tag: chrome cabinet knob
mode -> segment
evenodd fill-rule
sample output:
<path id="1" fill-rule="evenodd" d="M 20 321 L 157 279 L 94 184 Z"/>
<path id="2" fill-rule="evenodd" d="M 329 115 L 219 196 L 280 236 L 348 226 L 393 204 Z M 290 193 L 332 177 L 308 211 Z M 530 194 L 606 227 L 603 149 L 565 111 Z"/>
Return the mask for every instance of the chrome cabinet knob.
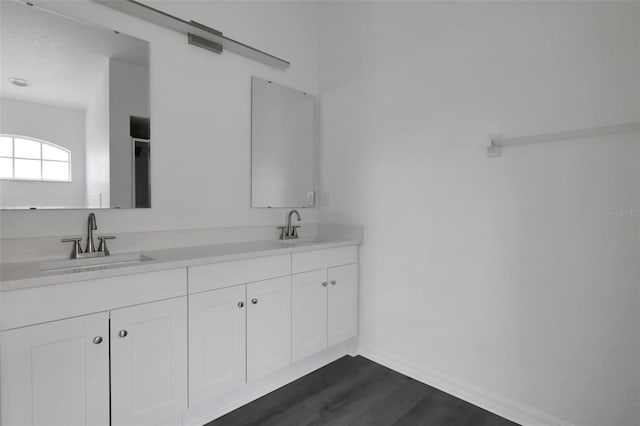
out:
<path id="1" fill-rule="evenodd" d="M 336 285 L 336 281 L 334 280 L 332 280 L 331 283 L 332 285 Z"/>
<path id="2" fill-rule="evenodd" d="M 242 302 L 238 302 L 238 304 L 237 304 L 239 308 L 243 308 L 244 306 L 244 302 L 240 301 Z"/>
<path id="3" fill-rule="evenodd" d="M 97 336 L 93 338 L 93 342 L 94 344 L 98 344 L 102 343 L 103 339 L 101 336 Z"/>
<path id="4" fill-rule="evenodd" d="M 322 282 L 322 286 L 325 287 L 329 284 L 326 282 Z"/>
<path id="5" fill-rule="evenodd" d="M 258 303 L 258 299 L 256 298 L 254 298 L 251 300 L 252 304 L 256 304 Z"/>
<path id="6" fill-rule="evenodd" d="M 128 334 L 129 333 L 125 330 L 120 330 L 118 334 L 119 336 L 119 337 L 123 338 L 127 336 Z"/>

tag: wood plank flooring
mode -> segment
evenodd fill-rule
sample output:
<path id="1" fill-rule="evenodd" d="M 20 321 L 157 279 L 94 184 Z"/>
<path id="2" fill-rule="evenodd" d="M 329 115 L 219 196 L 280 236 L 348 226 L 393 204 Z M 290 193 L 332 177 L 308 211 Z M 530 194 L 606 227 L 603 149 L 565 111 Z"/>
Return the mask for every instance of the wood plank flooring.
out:
<path id="1" fill-rule="evenodd" d="M 341 426 L 345 425 L 364 426 L 516 426 L 516 424 L 464 401 L 361 357 L 346 356 L 234 411 L 205 426 L 315 426 L 322 425 Z"/>

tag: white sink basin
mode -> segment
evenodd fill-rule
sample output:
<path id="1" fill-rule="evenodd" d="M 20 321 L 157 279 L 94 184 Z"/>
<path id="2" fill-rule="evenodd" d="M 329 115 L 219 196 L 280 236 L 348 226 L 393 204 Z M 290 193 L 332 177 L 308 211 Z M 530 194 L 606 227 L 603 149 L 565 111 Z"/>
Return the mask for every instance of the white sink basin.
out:
<path id="1" fill-rule="evenodd" d="M 85 270 L 93 268 L 99 268 L 114 267 L 150 261 L 154 259 L 140 254 L 132 253 L 134 254 L 117 254 L 108 256 L 82 259 L 71 259 L 56 261 L 49 261 L 40 263 L 39 266 L 40 271 L 70 270 Z"/>
<path id="2" fill-rule="evenodd" d="M 317 237 L 309 237 L 307 238 L 303 238 L 287 240 L 280 240 L 280 244 L 281 243 L 287 246 L 300 246 L 316 244 L 323 242 L 322 240 L 321 240 Z"/>

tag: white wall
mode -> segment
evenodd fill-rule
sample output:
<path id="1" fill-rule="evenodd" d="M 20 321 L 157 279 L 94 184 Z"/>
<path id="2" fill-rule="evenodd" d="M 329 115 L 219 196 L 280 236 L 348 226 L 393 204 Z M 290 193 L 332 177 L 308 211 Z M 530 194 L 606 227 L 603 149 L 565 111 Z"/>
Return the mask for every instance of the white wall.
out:
<path id="1" fill-rule="evenodd" d="M 291 61 L 291 67 L 284 72 L 229 52 L 219 55 L 188 45 L 184 36 L 138 20 L 88 1 L 51 2 L 45 5 L 81 19 L 116 28 L 122 32 L 150 42 L 152 166 L 152 209 L 97 211 L 99 228 L 105 232 L 115 232 L 250 225 L 278 225 L 284 222 L 287 209 L 250 209 L 250 76 L 255 75 L 313 93 L 317 93 L 317 58 L 316 5 L 312 3 L 161 1 L 147 3 L 185 19 L 193 19 L 220 30 L 231 37 Z M 0 233 L 3 238 L 80 234 L 85 233 L 87 210 L 17 212 L 3 211 L 0 215 Z M 305 209 L 301 213 L 305 222 L 316 222 L 316 209 Z M 61 244 L 61 256 L 66 255 L 66 248 Z"/>
<path id="2" fill-rule="evenodd" d="M 130 132 L 130 116 L 149 117 L 149 68 L 126 63 L 115 59 L 110 59 L 109 64 L 110 143 L 110 207 L 129 208 L 133 206 L 132 177 L 132 146 Z"/>
<path id="3" fill-rule="evenodd" d="M 476 401 L 490 401 L 504 413 L 520 413 L 534 424 L 565 421 L 581 425 L 630 426 L 640 424 L 640 361 L 638 289 L 638 217 L 606 217 L 605 209 L 639 209 L 638 135 L 505 148 L 502 158 L 486 159 L 484 149 L 493 133 L 517 136 L 637 121 L 640 79 L 638 21 L 640 3 L 480 2 L 393 2 L 322 3 L 320 36 L 321 190 L 330 204 L 319 209 L 319 222 L 364 224 L 365 242 L 361 252 L 361 349 L 456 391 L 466 390 Z"/>
<path id="4" fill-rule="evenodd" d="M 85 160 L 87 177 L 86 182 L 86 199 L 88 208 L 95 208 L 103 206 L 110 207 L 110 141 L 109 78 L 109 61 L 105 59 L 103 74 L 93 89 L 93 94 L 87 106 L 86 117 L 86 156 Z"/>
<path id="5" fill-rule="evenodd" d="M 85 205 L 85 166 L 84 162 L 85 152 L 84 142 L 85 136 L 85 111 L 76 109 L 3 98 L 0 102 L 0 133 L 28 136 L 54 143 L 70 150 L 72 166 L 72 182 L 45 182 L 0 180 L 0 208 L 53 206 L 80 207 Z"/>
<path id="6" fill-rule="evenodd" d="M 483 149 L 490 134 L 522 135 L 638 120 L 638 5 L 633 3 L 329 3 L 319 6 L 306 2 L 156 2 L 148 3 L 185 19 L 196 19 L 242 41 L 292 61 L 292 68 L 282 72 L 227 52 L 218 56 L 186 44 L 184 37 L 88 2 L 46 3 L 65 12 L 151 41 L 152 209 L 98 211 L 99 229 L 109 232 L 281 223 L 286 210 L 250 209 L 250 75 L 255 75 L 321 95 L 322 186 L 330 203 L 319 212 L 321 221 L 364 224 L 367 239 L 361 254 L 361 328 L 363 349 L 430 375 L 479 389 L 487 395 L 580 425 L 631 425 L 639 423 L 640 325 L 638 284 L 638 217 L 605 217 L 605 209 L 638 209 L 638 142 L 622 137 L 506 149 L 502 158 L 486 159 Z M 70 211 L 1 212 L 0 231 L 2 238 L 84 233 L 87 210 Z M 304 210 L 304 221 L 316 221 L 316 210 Z M 318 59 L 317 18 L 323 28 Z"/>

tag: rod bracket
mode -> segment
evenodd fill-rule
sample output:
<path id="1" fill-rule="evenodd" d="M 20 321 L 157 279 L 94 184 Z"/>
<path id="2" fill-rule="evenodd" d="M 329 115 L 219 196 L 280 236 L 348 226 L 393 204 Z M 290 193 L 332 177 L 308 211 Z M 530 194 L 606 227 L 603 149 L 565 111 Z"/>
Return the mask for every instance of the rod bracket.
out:
<path id="1" fill-rule="evenodd" d="M 500 157 L 502 152 L 502 147 L 499 143 L 501 136 L 499 135 L 494 135 L 490 140 L 489 146 L 487 147 L 486 152 L 487 157 L 492 158 Z"/>

